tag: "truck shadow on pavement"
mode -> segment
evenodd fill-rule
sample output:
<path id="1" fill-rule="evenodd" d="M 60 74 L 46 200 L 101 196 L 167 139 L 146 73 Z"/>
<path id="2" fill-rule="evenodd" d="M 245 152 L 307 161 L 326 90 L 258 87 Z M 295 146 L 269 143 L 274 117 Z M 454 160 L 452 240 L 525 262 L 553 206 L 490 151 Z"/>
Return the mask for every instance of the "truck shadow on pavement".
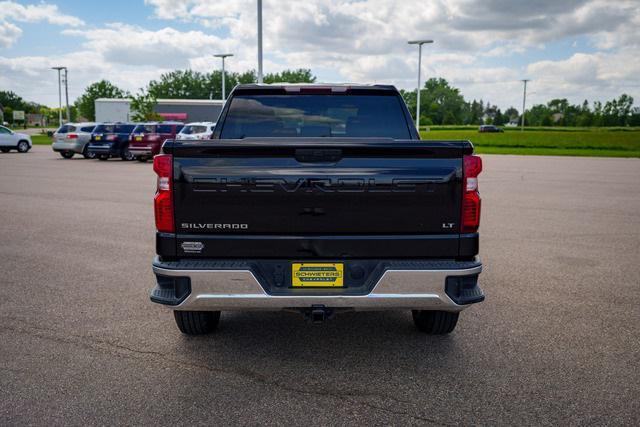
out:
<path id="1" fill-rule="evenodd" d="M 410 311 L 374 312 L 342 313 L 321 324 L 306 323 L 299 314 L 284 312 L 223 312 L 218 330 L 210 335 L 199 337 L 182 336 L 176 329 L 177 340 L 173 343 L 180 348 L 181 356 L 214 366 L 243 366 L 247 369 L 256 368 L 263 372 L 265 367 L 274 374 L 279 375 L 285 372 L 302 375 L 311 372 L 324 375 L 337 374 L 342 375 L 358 373 L 370 375 L 370 370 L 382 370 L 388 374 L 408 369 L 414 372 L 449 364 L 462 363 L 463 353 L 459 347 L 456 331 L 446 336 L 429 336 L 415 330 Z"/>

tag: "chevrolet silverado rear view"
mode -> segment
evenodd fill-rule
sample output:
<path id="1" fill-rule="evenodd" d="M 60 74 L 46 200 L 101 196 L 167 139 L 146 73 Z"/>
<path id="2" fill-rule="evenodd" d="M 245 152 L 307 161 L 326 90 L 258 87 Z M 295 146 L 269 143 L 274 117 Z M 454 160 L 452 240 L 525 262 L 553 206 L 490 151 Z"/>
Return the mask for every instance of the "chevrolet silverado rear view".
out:
<path id="1" fill-rule="evenodd" d="M 455 328 L 461 310 L 485 299 L 477 281 L 482 268 L 478 255 L 480 204 L 477 180 L 483 165 L 469 141 L 421 141 L 401 96 L 393 86 L 303 85 L 240 85 L 234 89 L 221 114 L 210 141 L 168 140 L 153 164 L 159 179 L 155 202 L 157 256 L 152 265 L 158 283 L 151 293 L 151 300 L 172 308 L 179 329 L 186 334 L 210 333 L 217 326 L 221 310 L 294 310 L 316 323 L 346 310 L 411 310 L 417 329 L 430 334 L 446 334 Z"/>

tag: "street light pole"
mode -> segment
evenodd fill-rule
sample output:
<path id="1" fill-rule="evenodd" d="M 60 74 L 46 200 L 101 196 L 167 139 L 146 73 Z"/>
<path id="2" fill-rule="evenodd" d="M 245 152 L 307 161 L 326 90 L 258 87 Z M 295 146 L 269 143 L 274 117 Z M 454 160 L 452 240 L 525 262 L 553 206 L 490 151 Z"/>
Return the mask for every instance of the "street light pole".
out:
<path id="1" fill-rule="evenodd" d="M 233 56 L 233 54 L 228 53 L 226 54 L 215 54 L 214 57 L 218 57 L 222 59 L 222 98 L 223 102 L 226 98 L 225 81 L 225 58 L 228 57 Z"/>
<path id="2" fill-rule="evenodd" d="M 257 77 L 258 83 L 263 83 L 263 78 L 262 55 L 263 57 L 262 50 L 262 0 L 257 0 L 257 23 L 258 55 L 258 73 Z"/>
<path id="3" fill-rule="evenodd" d="M 66 122 L 70 122 L 70 109 L 69 105 L 68 88 L 68 70 L 65 66 L 64 68 L 65 76 L 64 80 L 65 84 L 65 89 L 66 109 Z"/>
<path id="4" fill-rule="evenodd" d="M 52 67 L 53 70 L 57 70 L 58 74 L 58 78 L 59 106 L 59 126 L 63 125 L 62 124 L 62 104 L 61 83 L 61 70 L 65 67 Z"/>
<path id="5" fill-rule="evenodd" d="M 425 44 L 433 43 L 433 40 L 416 40 L 414 41 L 409 41 L 408 44 L 417 44 L 419 47 L 418 70 L 418 83 L 417 94 L 416 117 L 416 127 L 419 133 L 420 119 L 420 103 L 421 81 L 421 57 L 422 45 Z"/>
<path id="6" fill-rule="evenodd" d="M 525 113 L 526 97 L 527 83 L 531 80 L 527 79 L 522 79 L 524 80 L 520 80 L 524 83 L 523 98 L 522 114 L 521 127 L 521 131 L 524 131 L 525 119 Z"/>

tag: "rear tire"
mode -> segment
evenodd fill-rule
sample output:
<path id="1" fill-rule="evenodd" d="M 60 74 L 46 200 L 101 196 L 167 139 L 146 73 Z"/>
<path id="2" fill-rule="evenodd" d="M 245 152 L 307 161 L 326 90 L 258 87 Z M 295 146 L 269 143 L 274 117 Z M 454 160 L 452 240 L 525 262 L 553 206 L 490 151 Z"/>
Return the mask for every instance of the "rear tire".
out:
<path id="1" fill-rule="evenodd" d="M 175 310 L 174 315 L 175 321 L 177 326 L 182 333 L 188 335 L 202 335 L 210 333 L 214 331 L 219 323 L 220 315 L 220 311 L 181 311 Z"/>
<path id="2" fill-rule="evenodd" d="M 60 154 L 63 158 L 67 159 L 71 159 L 74 155 L 74 153 L 72 152 L 67 151 L 65 152 L 60 152 Z"/>
<path id="3" fill-rule="evenodd" d="M 20 153 L 24 153 L 28 152 L 30 147 L 29 146 L 28 142 L 23 140 L 24 141 L 19 141 L 18 145 L 17 146 L 17 151 Z"/>
<path id="4" fill-rule="evenodd" d="M 134 157 L 128 149 L 127 147 L 126 149 L 122 151 L 121 156 L 120 156 L 123 161 L 130 161 L 134 159 Z"/>
<path id="5" fill-rule="evenodd" d="M 89 152 L 88 149 L 88 144 L 86 144 L 83 150 L 82 155 L 83 155 L 85 159 L 94 159 L 96 156 L 94 152 Z"/>
<path id="6" fill-rule="evenodd" d="M 0 150 L 2 153 L 6 153 L 10 152 L 10 148 L 0 148 Z"/>
<path id="7" fill-rule="evenodd" d="M 442 335 L 450 333 L 455 329 L 459 316 L 458 312 L 435 311 L 425 310 L 413 310 L 412 313 L 414 322 L 417 328 L 422 332 L 432 335 Z"/>

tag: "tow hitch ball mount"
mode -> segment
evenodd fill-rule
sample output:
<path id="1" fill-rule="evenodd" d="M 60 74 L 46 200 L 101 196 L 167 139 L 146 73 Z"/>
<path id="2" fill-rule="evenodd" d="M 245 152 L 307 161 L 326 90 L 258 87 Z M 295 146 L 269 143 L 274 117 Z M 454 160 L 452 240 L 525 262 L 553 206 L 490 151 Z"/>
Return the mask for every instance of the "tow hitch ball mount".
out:
<path id="1" fill-rule="evenodd" d="M 302 313 L 306 321 L 315 324 L 319 324 L 329 319 L 333 316 L 334 312 L 333 310 L 328 308 L 323 305 L 313 305 L 309 308 L 302 309 Z"/>

